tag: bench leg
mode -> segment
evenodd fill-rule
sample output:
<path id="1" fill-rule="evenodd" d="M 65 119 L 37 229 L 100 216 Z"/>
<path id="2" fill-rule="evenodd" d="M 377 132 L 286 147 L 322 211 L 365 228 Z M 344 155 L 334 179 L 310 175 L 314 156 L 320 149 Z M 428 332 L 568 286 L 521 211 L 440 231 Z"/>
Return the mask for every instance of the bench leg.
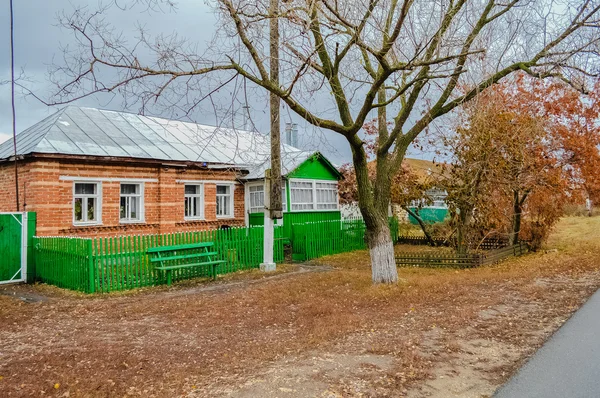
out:
<path id="1" fill-rule="evenodd" d="M 172 280 L 172 273 L 171 275 L 172 270 L 166 270 L 167 274 L 167 285 L 170 286 L 171 286 Z"/>
<path id="2" fill-rule="evenodd" d="M 212 267 L 213 267 L 212 272 L 212 276 L 213 280 L 216 280 L 216 276 L 217 276 L 216 270 L 217 264 L 213 264 Z"/>

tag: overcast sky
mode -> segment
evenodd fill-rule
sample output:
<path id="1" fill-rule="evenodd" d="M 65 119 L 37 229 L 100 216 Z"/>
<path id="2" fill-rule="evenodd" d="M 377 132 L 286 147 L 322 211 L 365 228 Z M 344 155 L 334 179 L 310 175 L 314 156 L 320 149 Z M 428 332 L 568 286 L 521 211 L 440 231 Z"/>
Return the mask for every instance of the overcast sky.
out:
<path id="1" fill-rule="evenodd" d="M 98 0 L 54 0 L 50 1 L 30 0 L 19 0 L 14 2 L 15 12 L 15 64 L 18 72 L 22 68 L 28 80 L 26 84 L 38 95 L 47 98 L 51 88 L 48 79 L 48 66 L 60 60 L 60 47 L 67 45 L 73 40 L 72 32 L 57 27 L 57 14 L 72 11 L 74 7 L 86 5 L 93 9 L 98 8 Z M 128 37 L 134 37 L 136 22 L 142 23 L 151 34 L 169 34 L 175 32 L 194 41 L 201 47 L 212 37 L 216 27 L 216 19 L 211 9 L 199 0 L 178 0 L 178 8 L 175 12 L 153 13 L 112 10 L 108 16 L 109 20 Z M 305 138 L 299 142 L 304 149 L 319 150 L 339 164 L 351 161 L 350 150 L 344 138 L 329 132 L 318 131 L 298 117 L 284 108 L 282 115 L 282 122 L 297 122 Z M 56 111 L 58 107 L 48 107 L 33 98 L 18 94 L 16 99 L 17 109 L 17 131 L 18 133 Z M 9 9 L 8 2 L 3 2 L 0 11 L 0 24 L 2 31 L 0 45 L 0 53 L 7 55 L 0 58 L 0 82 L 5 82 L 10 79 L 9 38 Z M 2 84 L 0 88 L 0 142 L 9 138 L 12 133 L 10 107 L 10 84 Z M 269 124 L 268 105 L 265 97 L 254 98 L 251 109 L 252 120 L 259 131 L 267 133 Z M 124 110 L 120 99 L 104 96 L 98 96 L 78 101 L 76 105 L 87 106 L 115 110 Z M 200 111 L 193 117 L 196 122 L 213 125 L 222 123 L 215 119 L 214 113 Z M 221 94 L 225 99 L 232 94 L 225 89 Z M 156 113 L 152 116 L 165 116 Z"/>

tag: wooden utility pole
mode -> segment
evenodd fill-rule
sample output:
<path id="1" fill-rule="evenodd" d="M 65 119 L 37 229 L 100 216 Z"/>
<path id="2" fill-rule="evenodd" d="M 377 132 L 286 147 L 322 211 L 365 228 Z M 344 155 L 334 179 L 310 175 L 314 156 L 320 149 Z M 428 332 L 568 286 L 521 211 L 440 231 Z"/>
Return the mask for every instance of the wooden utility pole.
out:
<path id="1" fill-rule="evenodd" d="M 270 115 L 271 123 L 270 127 L 271 147 L 271 180 L 270 203 L 270 215 L 272 219 L 282 219 L 282 213 L 281 176 L 281 135 L 280 112 L 280 97 L 276 94 L 270 93 Z M 271 81 L 279 87 L 279 25 L 278 21 L 279 7 L 279 0 L 270 0 L 272 17 L 270 23 L 270 59 Z"/>
<path id="2" fill-rule="evenodd" d="M 15 96 L 15 89 L 14 44 L 14 18 L 13 1 L 10 0 L 10 46 L 11 68 L 11 95 L 12 117 L 12 125 L 13 141 L 14 157 L 15 187 L 16 211 L 20 212 L 19 193 L 18 168 L 17 153 L 16 123 Z"/>
<path id="3" fill-rule="evenodd" d="M 281 161 L 280 98 L 276 94 L 270 93 L 270 123 L 271 159 L 271 168 L 265 175 L 265 194 L 264 233 L 264 245 L 263 262 L 261 265 L 261 270 L 266 271 L 272 271 L 276 268 L 273 257 L 274 239 L 274 224 L 276 219 L 282 219 L 281 172 Z M 279 0 L 270 0 L 270 79 L 272 84 L 279 86 Z"/>

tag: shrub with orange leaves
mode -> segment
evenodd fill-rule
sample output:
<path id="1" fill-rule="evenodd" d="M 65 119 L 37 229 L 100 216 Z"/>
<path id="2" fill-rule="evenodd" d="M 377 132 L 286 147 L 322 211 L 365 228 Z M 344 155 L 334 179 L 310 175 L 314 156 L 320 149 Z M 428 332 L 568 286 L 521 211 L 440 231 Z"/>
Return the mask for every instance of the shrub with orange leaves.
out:
<path id="1" fill-rule="evenodd" d="M 512 244 L 519 238 L 530 240 L 535 250 L 540 246 L 562 213 L 563 206 L 567 201 L 597 194 L 600 190 L 600 154 L 597 149 L 600 142 L 600 127 L 597 122 L 600 111 L 600 97 L 597 86 L 595 92 L 585 97 L 560 83 L 534 80 L 520 74 L 516 78 L 494 86 L 463 107 L 459 125 L 455 135 L 446 139 L 446 145 L 451 148 L 454 158 L 450 173 L 445 182 L 458 235 L 459 249 L 465 250 L 470 240 L 494 233 L 507 234 Z"/>

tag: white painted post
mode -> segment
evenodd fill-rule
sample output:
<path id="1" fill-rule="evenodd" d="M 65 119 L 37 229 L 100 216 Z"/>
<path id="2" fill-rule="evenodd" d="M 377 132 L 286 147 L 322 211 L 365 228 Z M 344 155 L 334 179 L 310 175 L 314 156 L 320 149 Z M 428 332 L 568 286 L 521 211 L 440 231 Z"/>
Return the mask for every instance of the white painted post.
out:
<path id="1" fill-rule="evenodd" d="M 263 263 L 260 264 L 261 271 L 268 272 L 276 270 L 276 265 L 273 258 L 274 238 L 274 220 L 270 218 L 268 212 L 265 212 L 264 219 L 264 243 L 263 248 L 264 252 L 263 257 Z"/>
<path id="2" fill-rule="evenodd" d="M 23 211 L 21 220 L 22 224 L 21 233 L 21 280 L 27 283 L 27 263 L 28 241 L 28 213 Z"/>
<path id="3" fill-rule="evenodd" d="M 592 210 L 592 202 L 589 197 L 588 199 L 587 197 L 586 202 L 586 209 L 588 213 L 588 216 L 591 217 L 593 213 Z"/>
<path id="4" fill-rule="evenodd" d="M 276 271 L 276 265 L 273 258 L 274 240 L 274 220 L 271 218 L 269 210 L 270 206 L 270 170 L 265 171 L 264 190 L 264 202 L 265 206 L 264 217 L 264 228 L 263 251 L 263 263 L 260 264 L 261 271 L 266 272 Z"/>

